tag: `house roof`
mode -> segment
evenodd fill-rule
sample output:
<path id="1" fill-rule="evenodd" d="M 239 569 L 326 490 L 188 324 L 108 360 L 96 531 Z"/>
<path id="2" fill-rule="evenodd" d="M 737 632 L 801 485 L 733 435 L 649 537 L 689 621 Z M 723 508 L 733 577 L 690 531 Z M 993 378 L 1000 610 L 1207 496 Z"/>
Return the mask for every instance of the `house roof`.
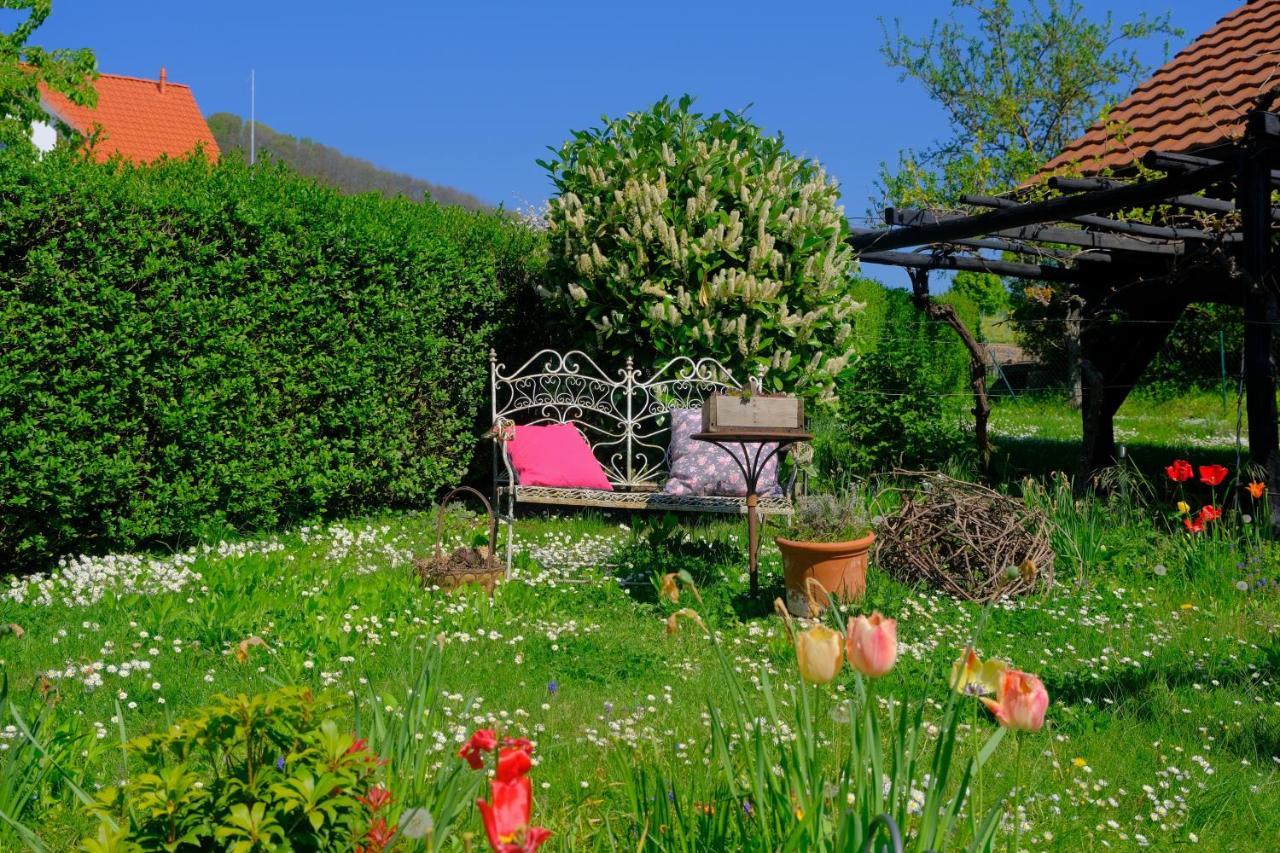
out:
<path id="1" fill-rule="evenodd" d="M 1192 42 L 1112 110 L 1104 123 L 1096 124 L 1040 170 L 1043 175 L 1072 166 L 1087 174 L 1130 165 L 1151 149 L 1183 153 L 1240 138 L 1252 99 L 1280 82 L 1280 0 L 1252 0 L 1220 19 L 1217 24 Z"/>
<path id="2" fill-rule="evenodd" d="M 96 124 L 101 130 L 92 151 L 95 160 L 104 161 L 117 153 L 134 162 L 146 163 L 165 155 L 175 157 L 187 154 L 202 142 L 206 156 L 215 160 L 221 152 L 199 109 L 189 86 L 168 82 L 165 70 L 161 69 L 160 80 L 152 80 L 102 73 L 94 83 L 98 96 L 97 108 L 87 108 L 73 104 L 64 96 L 41 85 L 42 104 L 47 111 L 86 136 L 91 135 Z"/>

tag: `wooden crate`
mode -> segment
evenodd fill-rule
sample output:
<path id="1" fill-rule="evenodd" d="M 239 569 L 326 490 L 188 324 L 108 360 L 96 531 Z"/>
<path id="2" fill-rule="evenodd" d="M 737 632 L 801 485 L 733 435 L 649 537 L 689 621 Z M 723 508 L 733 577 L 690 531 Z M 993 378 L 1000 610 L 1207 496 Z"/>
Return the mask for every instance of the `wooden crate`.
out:
<path id="1" fill-rule="evenodd" d="M 738 395 L 715 394 L 707 398 L 702 409 L 702 430 L 707 433 L 726 432 L 804 432 L 803 400 L 792 396 Z"/>

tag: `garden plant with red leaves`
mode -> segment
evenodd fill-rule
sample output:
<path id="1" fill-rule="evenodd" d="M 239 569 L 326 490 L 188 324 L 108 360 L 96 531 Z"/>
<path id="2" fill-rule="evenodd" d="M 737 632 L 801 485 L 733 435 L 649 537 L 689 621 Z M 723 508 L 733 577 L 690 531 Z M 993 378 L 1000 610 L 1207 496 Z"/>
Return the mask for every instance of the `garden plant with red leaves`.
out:
<path id="1" fill-rule="evenodd" d="M 477 800 L 491 849 L 497 853 L 534 853 L 552 834 L 544 828 L 531 826 L 532 784 L 528 775 L 532 767 L 533 744 L 525 738 L 509 738 L 502 740 L 500 749 L 495 731 L 488 729 L 476 730 L 459 752 L 459 756 L 468 762 L 472 769 L 479 770 L 485 766 L 484 753 L 497 752 L 494 775 L 490 783 L 490 800 Z"/>

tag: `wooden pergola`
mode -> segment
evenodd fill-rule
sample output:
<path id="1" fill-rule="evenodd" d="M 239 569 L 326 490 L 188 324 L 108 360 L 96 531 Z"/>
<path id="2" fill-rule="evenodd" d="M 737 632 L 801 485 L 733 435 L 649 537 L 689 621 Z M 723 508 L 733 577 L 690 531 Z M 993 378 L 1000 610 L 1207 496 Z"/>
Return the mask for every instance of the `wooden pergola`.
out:
<path id="1" fill-rule="evenodd" d="M 889 208 L 884 211 L 885 229 L 855 231 L 849 241 L 864 262 L 908 268 L 918 304 L 968 337 L 964 327 L 928 296 L 928 275 L 931 270 L 968 270 L 1054 283 L 1067 293 L 1069 323 L 1078 323 L 1083 427 L 1082 467 L 1090 473 L 1115 462 L 1114 415 L 1164 344 L 1176 320 L 1193 301 L 1244 306 L 1244 381 L 1247 397 L 1249 450 L 1253 461 L 1265 469 L 1273 521 L 1280 522 L 1280 445 L 1272 348 L 1280 297 L 1274 267 L 1273 234 L 1280 211 L 1272 208 L 1272 192 L 1280 180 L 1280 116 L 1268 111 L 1280 95 L 1279 88 L 1257 98 L 1238 139 L 1187 154 L 1149 150 L 1141 161 L 1159 177 L 1122 180 L 1108 177 L 1050 178 L 1054 198 L 1021 202 L 1017 195 L 962 197 L 971 213 Z M 985 388 L 975 375 L 976 415 L 985 432 Z"/>

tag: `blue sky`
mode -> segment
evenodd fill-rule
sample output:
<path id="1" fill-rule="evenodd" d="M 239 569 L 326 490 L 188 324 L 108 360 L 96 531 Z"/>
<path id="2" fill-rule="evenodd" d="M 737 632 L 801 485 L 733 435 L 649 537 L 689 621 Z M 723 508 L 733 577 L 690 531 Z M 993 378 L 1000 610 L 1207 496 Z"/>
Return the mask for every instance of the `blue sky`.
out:
<path id="1" fill-rule="evenodd" d="M 923 33 L 933 18 L 948 13 L 951 0 L 846 0 L 842 2 L 536 2 L 444 3 L 389 0 L 361 4 L 280 0 L 265 2 L 178 3 L 135 0 L 55 0 L 52 17 L 36 38 L 44 47 L 91 47 L 102 71 L 152 77 L 165 65 L 171 80 L 192 85 L 203 112 L 248 113 L 250 69 L 256 69 L 258 118 L 280 131 L 315 139 L 383 166 L 454 186 L 510 208 L 546 198 L 549 182 L 534 161 L 576 129 L 594 125 L 602 114 L 616 115 L 645 107 L 664 94 L 692 93 L 703 110 L 751 106 L 751 116 L 768 129 L 784 132 L 791 149 L 819 159 L 841 183 L 850 215 L 865 213 L 878 164 L 908 145 L 932 138 L 941 116 L 912 82 L 899 82 L 880 57 L 881 18 L 903 17 L 906 28 Z M 1111 9 L 1118 19 L 1170 10 L 1189 40 L 1243 0 L 1084 0 L 1086 8 L 1100 15 Z M 1158 64 L 1162 54 L 1156 45 L 1150 58 Z"/>

